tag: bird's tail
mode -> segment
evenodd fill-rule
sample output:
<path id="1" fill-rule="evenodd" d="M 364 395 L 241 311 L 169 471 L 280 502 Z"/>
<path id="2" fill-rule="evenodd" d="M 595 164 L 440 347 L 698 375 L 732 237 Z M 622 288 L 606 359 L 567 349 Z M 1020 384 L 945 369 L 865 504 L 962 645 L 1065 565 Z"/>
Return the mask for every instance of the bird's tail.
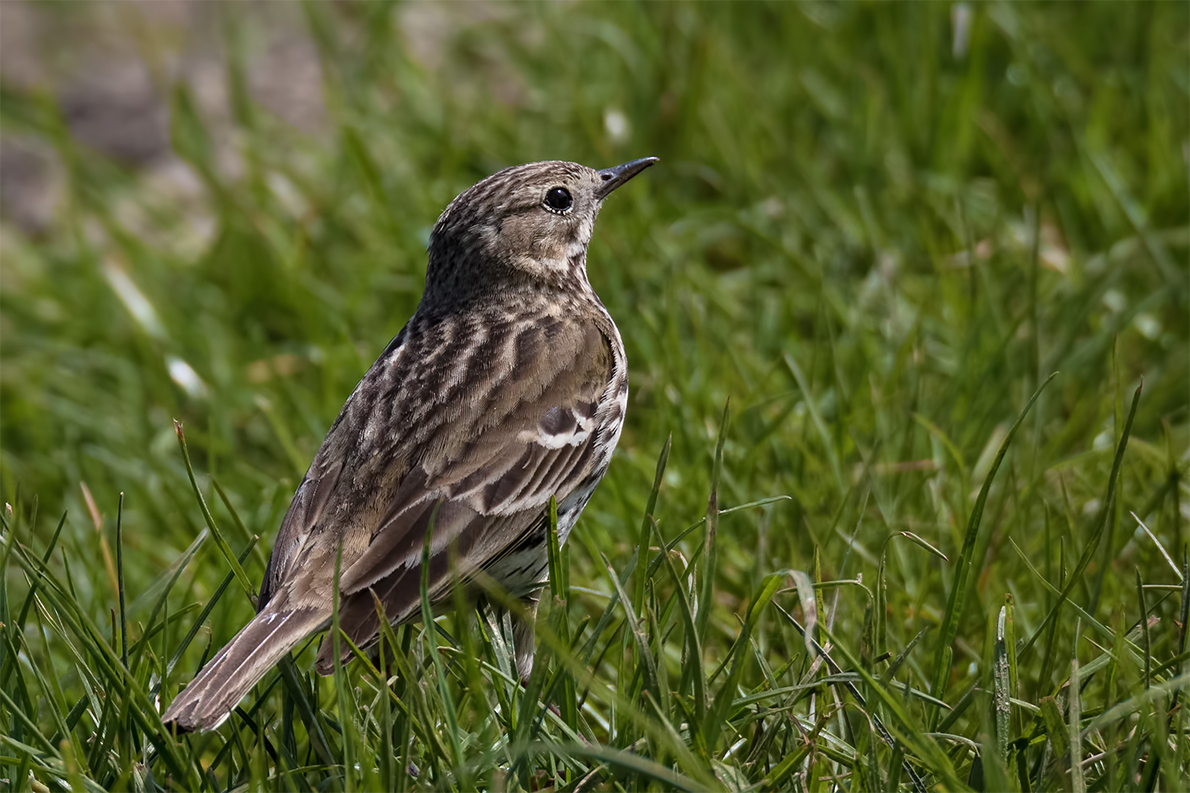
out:
<path id="1" fill-rule="evenodd" d="M 261 612 L 237 634 L 173 701 L 161 718 L 166 725 L 175 724 L 180 732 L 214 729 L 220 725 L 249 690 L 292 648 L 326 622 L 326 615 L 315 608 Z"/>

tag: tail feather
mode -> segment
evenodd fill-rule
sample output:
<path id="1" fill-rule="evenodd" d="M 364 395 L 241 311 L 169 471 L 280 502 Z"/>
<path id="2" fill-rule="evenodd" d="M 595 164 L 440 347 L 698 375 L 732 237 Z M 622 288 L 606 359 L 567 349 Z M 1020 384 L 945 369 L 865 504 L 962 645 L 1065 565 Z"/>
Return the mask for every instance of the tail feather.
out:
<path id="1" fill-rule="evenodd" d="M 253 686 L 292 648 L 320 627 L 326 620 L 325 615 L 313 608 L 281 611 L 266 611 L 258 615 L 237 634 L 173 701 L 161 718 L 167 727 L 172 723 L 181 731 L 208 730 L 218 727 Z"/>

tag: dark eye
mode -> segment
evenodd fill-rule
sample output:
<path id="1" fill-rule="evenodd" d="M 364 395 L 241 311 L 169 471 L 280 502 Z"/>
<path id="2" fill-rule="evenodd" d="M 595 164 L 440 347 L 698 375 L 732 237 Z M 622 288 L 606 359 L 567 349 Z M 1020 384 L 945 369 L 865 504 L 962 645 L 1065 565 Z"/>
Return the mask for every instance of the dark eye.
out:
<path id="1" fill-rule="evenodd" d="M 571 208 L 573 204 L 573 199 L 569 191 L 563 187 L 552 187 L 546 194 L 544 201 L 545 207 L 551 211 L 559 213 L 565 212 Z"/>

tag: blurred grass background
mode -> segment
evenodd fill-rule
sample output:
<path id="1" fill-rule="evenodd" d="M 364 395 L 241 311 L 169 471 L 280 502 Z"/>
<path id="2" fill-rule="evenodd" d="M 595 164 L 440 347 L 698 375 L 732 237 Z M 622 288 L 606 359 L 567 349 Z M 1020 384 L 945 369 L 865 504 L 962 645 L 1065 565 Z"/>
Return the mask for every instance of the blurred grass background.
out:
<path id="1" fill-rule="evenodd" d="M 616 460 L 570 543 L 571 617 L 599 616 L 613 591 L 601 554 L 619 571 L 633 558 L 661 446 L 674 438 L 654 517 L 668 541 L 706 514 L 716 438 L 725 433 L 718 507 L 791 497 L 721 517 L 707 664 L 741 656 L 732 643 L 767 574 L 797 568 L 830 585 L 819 590 L 834 632 L 877 675 L 927 627 L 892 677 L 956 708 L 944 731 L 920 697 L 904 704 L 938 739 L 962 782 L 983 787 L 995 713 L 988 680 L 996 615 L 1011 594 L 1018 638 L 1038 640 L 1014 660 L 1011 784 L 1176 788 L 1190 749 L 1175 701 L 1186 656 L 1182 584 L 1190 458 L 1190 188 L 1190 12 L 1185 4 L 429 4 L 4 4 L 0 148 L 0 487 L 8 504 L 4 608 L 16 610 L 29 591 L 28 569 L 13 560 L 16 539 L 40 559 L 63 512 L 68 514 L 49 567 L 70 580 L 70 598 L 106 632 L 117 598 L 114 523 L 122 491 L 122 562 L 132 640 L 147 630 L 165 572 L 204 528 L 170 421 L 181 420 L 208 505 L 237 553 L 259 534 L 245 569 L 258 581 L 279 520 L 308 462 L 357 379 L 414 310 L 421 290 L 428 229 L 456 192 L 506 164 L 556 158 L 602 167 L 650 154 L 663 161 L 604 207 L 589 257 L 590 279 L 619 325 L 628 351 L 633 396 Z M 702 772 L 593 719 L 582 735 L 653 759 L 705 784 L 817 788 L 895 785 L 901 761 L 860 726 L 867 713 L 823 692 L 730 710 L 738 737 L 704 748 Z M 0 723 L 28 736 L 20 711 L 49 735 L 85 689 L 60 631 L 38 632 L 9 614 Z M 814 660 L 774 605 L 749 638 L 755 657 L 738 682 L 740 696 L 805 678 Z M 166 603 L 175 643 L 229 571 L 210 542 L 183 571 Z M 680 672 L 684 644 L 664 572 L 646 622 L 659 665 Z M 1056 370 L 1004 458 L 971 547 L 964 548 L 969 516 L 998 449 L 1031 394 Z M 252 613 L 248 598 L 227 597 L 211 609 L 209 641 L 217 649 Z M 1085 766 L 1072 769 L 1042 698 L 1057 695 L 1059 719 L 1082 720 Z M 132 779 L 128 754 L 92 755 L 81 768 L 101 787 Z M 625 691 L 622 614 L 603 640 L 616 647 L 590 670 Z M 37 704 L 16 682 L 34 666 L 60 676 L 62 702 Z M 1082 681 L 1082 714 L 1067 705 L 1071 657 L 1109 659 Z M 190 782 L 218 787 L 261 778 L 246 758 Z M 1108 480 L 1139 378 L 1145 381 L 1112 499 Z M 205 629 L 164 685 L 173 692 L 188 680 L 209 642 Z M 942 691 L 934 688 L 941 625 L 958 628 Z M 647 778 L 614 763 L 591 784 L 634 790 Z M 77 742 L 102 728 L 101 696 L 76 715 Z M 14 790 L 35 763 L 10 745 L 2 754 Z M 471 772 L 516 788 L 504 760 L 487 755 Z M 1148 624 L 1149 667 L 1124 650 L 1127 631 Z M 966 609 L 948 601 L 960 565 L 971 565 Z M 308 783 L 356 784 L 325 758 Z M 773 602 L 800 616 L 804 606 L 788 581 Z M 874 621 L 869 593 L 882 570 L 888 598 Z M 1127 702 L 1131 710 L 1105 729 L 1090 721 Z M 891 538 L 908 531 L 948 558 Z M 697 552 L 701 529 L 677 545 L 686 560 Z M 335 718 L 334 687 L 323 681 L 320 703 Z M 1072 602 L 1041 632 L 1064 587 Z M 815 749 L 774 776 L 798 744 Z M 922 769 L 945 782 L 949 771 L 918 756 Z M 190 748 L 208 764 L 221 743 Z"/>

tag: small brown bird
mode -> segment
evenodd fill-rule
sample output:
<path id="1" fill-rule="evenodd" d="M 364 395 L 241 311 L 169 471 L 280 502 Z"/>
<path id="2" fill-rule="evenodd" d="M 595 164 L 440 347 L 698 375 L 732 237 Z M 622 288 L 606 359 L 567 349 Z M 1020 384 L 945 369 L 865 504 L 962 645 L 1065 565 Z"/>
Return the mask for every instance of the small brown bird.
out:
<path id="1" fill-rule="evenodd" d="M 340 627 L 358 647 L 374 644 L 380 628 L 373 591 L 394 625 L 420 619 L 421 560 L 427 531 L 432 527 L 428 596 L 434 604 L 450 603 L 452 581 L 465 581 L 482 570 L 535 613 L 538 594 L 547 577 L 548 504 L 557 499 L 559 540 L 563 543 L 608 467 L 623 424 L 628 390 L 625 352 L 617 328 L 587 279 L 586 254 L 598 211 L 609 194 L 658 160 L 644 157 L 604 171 L 554 160 L 504 169 L 463 192 L 444 210 L 431 235 L 425 292 L 414 315 L 362 378 L 320 447 L 285 516 L 265 574 L 256 615 L 172 702 L 162 719 L 183 731 L 216 728 L 257 681 L 301 640 L 330 626 L 335 559 L 341 545 Z M 527 677 L 533 662 L 533 625 L 518 624 L 514 637 L 518 673 Z M 324 675 L 333 671 L 333 641 L 322 643 L 315 668 Z M 458 549 L 453 571 L 448 564 L 452 544 Z"/>

